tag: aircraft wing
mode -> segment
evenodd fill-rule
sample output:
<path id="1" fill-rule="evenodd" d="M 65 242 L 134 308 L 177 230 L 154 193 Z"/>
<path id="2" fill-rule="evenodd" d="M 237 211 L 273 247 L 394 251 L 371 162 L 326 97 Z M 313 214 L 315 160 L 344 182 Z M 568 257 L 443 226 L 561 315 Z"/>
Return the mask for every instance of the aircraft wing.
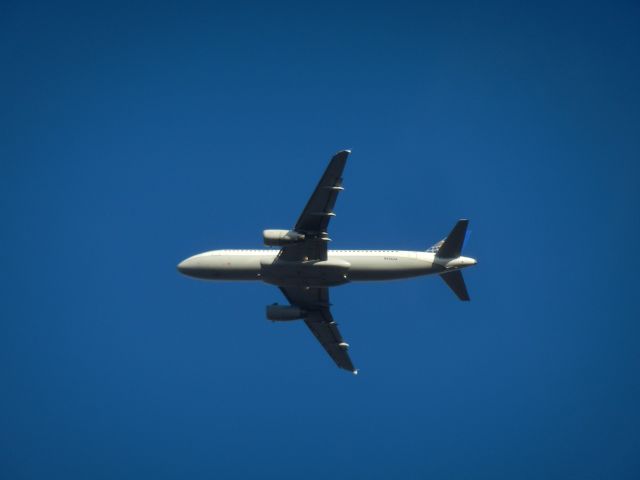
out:
<path id="1" fill-rule="evenodd" d="M 327 260 L 327 244 L 329 240 L 327 230 L 330 219 L 335 215 L 333 209 L 339 192 L 343 190 L 342 183 L 342 175 L 350 150 L 343 150 L 334 155 L 295 225 L 294 230 L 307 236 L 304 241 L 281 248 L 279 259 L 290 261 L 313 260 Z"/>
<path id="2" fill-rule="evenodd" d="M 347 352 L 348 346 L 344 341 L 330 311 L 328 288 L 280 287 L 280 289 L 291 305 L 299 307 L 307 311 L 308 315 L 304 320 L 311 331 L 334 361 L 338 367 L 357 373 Z"/>

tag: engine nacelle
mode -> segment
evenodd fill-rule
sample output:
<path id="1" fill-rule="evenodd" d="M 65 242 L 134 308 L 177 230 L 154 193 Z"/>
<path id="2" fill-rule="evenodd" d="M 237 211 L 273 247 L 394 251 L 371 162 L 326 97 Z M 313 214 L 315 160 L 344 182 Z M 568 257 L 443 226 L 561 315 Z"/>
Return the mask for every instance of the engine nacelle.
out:
<path id="1" fill-rule="evenodd" d="M 297 307 L 292 306 L 288 305 L 279 305 L 268 305 L 266 308 L 266 313 L 267 319 L 274 321 L 287 321 L 303 319 L 307 314 L 307 312 Z"/>
<path id="2" fill-rule="evenodd" d="M 305 239 L 305 235 L 292 230 L 284 230 L 268 229 L 263 231 L 263 236 L 264 244 L 268 246 L 282 246 L 302 241 Z"/>

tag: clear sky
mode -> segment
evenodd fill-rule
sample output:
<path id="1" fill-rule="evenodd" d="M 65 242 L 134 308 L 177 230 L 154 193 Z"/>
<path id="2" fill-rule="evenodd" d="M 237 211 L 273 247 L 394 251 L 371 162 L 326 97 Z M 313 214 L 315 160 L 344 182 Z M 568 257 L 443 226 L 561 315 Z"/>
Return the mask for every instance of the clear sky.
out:
<path id="1" fill-rule="evenodd" d="M 0 261 L 0 476 L 4 479 L 178 479 L 348 479 L 352 478 L 541 479 L 640 479 L 640 318 L 637 281 L 640 191 L 640 4 L 633 2 L 401 2 L 349 4 L 344 2 L 119 3 L 6 1 L 0 7 Z M 472 301 L 461 304 L 438 278 L 343 286 L 332 290 L 333 311 L 361 374 L 356 377 L 336 368 L 303 324 L 267 322 L 263 307 L 284 300 L 277 288 L 260 283 L 232 284 L 200 282 L 177 274 L 176 263 L 193 253 L 220 248 L 260 248 L 262 229 L 292 226 L 333 152 L 352 148 L 331 231 L 334 248 L 390 248 L 423 250 L 445 236 L 458 218 L 470 218 L 473 232 L 464 253 L 480 260 L 465 274 Z"/>

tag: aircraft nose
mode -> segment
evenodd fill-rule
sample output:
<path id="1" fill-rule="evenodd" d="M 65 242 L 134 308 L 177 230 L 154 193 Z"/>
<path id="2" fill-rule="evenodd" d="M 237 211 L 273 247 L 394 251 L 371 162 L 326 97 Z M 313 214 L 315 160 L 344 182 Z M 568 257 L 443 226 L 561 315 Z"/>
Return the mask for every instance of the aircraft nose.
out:
<path id="1" fill-rule="evenodd" d="M 184 273 L 185 267 L 185 261 L 183 260 L 177 265 L 177 269 L 180 273 Z"/>
<path id="2" fill-rule="evenodd" d="M 187 275 L 192 271 L 194 266 L 192 258 L 187 258 L 179 263 L 177 266 L 177 270 L 181 273 Z"/>

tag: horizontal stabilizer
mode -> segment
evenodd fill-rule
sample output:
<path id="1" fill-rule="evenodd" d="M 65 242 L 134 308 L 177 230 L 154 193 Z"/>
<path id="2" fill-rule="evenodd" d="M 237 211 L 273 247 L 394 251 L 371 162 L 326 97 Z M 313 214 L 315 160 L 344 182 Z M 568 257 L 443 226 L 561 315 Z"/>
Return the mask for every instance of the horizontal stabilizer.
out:
<path id="1" fill-rule="evenodd" d="M 437 252 L 437 256 L 443 258 L 458 258 L 461 254 L 469 221 L 465 219 L 461 219 L 456 224 L 450 233 L 439 248 Z"/>
<path id="2" fill-rule="evenodd" d="M 449 287 L 456 295 L 460 300 L 465 301 L 470 301 L 470 299 L 462 273 L 458 270 L 446 273 L 440 275 L 441 277 Z"/>

